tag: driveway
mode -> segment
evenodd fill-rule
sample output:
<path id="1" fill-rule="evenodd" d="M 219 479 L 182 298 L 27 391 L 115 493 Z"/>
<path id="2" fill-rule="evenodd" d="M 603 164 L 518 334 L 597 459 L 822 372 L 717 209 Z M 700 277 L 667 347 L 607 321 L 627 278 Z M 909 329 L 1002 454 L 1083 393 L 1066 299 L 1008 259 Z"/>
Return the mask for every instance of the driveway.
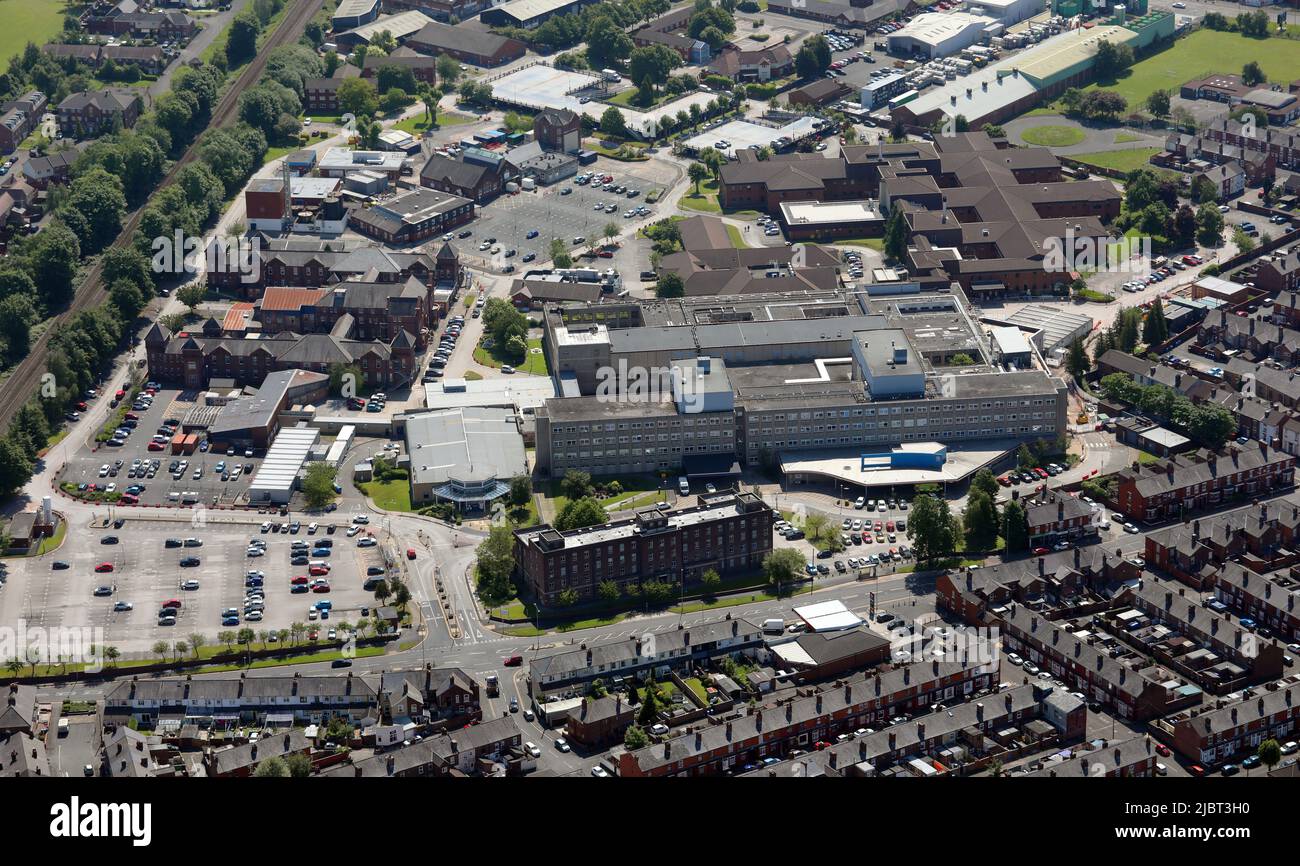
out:
<path id="1" fill-rule="evenodd" d="M 1084 139 L 1077 144 L 1051 148 L 1053 153 L 1062 156 L 1071 156 L 1079 154 L 1158 147 L 1163 147 L 1165 137 L 1121 126 L 1105 127 L 1089 126 L 1062 115 L 1037 115 L 1018 118 L 1003 124 L 1009 139 L 1016 144 L 1029 145 L 1021 136 L 1024 131 L 1043 126 L 1064 126 L 1079 130 L 1084 134 Z M 1133 141 L 1115 142 L 1116 136 L 1121 135 L 1136 137 Z"/>

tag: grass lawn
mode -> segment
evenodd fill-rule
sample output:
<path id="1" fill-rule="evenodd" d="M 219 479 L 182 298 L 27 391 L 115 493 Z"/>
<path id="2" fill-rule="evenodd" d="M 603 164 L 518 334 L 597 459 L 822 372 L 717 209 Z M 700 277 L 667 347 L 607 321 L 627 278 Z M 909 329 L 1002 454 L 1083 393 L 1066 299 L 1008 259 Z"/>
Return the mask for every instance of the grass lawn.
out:
<path id="1" fill-rule="evenodd" d="M 528 339 L 528 350 L 524 361 L 514 366 L 515 370 L 520 373 L 543 376 L 548 375 L 547 366 L 544 353 L 541 349 L 541 338 Z M 473 355 L 475 362 L 488 367 L 498 368 L 512 361 L 498 353 L 498 348 L 495 344 L 491 349 L 487 349 L 480 343 L 475 349 Z"/>
<path id="2" fill-rule="evenodd" d="M 295 144 L 293 145 L 268 147 L 263 163 L 264 166 L 277 159 L 279 159 L 297 151 L 304 146 Z"/>
<path id="3" fill-rule="evenodd" d="M 714 180 L 709 180 L 699 185 L 700 193 L 695 193 L 693 184 L 690 191 L 680 199 L 679 206 L 684 209 L 709 214 L 720 214 L 722 210 L 718 200 L 718 183 Z"/>
<path id="4" fill-rule="evenodd" d="M 693 677 L 683 680 L 689 689 L 694 693 L 701 703 L 707 704 L 707 695 L 704 684 L 696 677 Z"/>
<path id="5" fill-rule="evenodd" d="M 48 42 L 62 30 L 65 9 L 62 0 L 0 0 L 0 18 L 4 23 L 4 33 L 0 35 L 0 57 L 8 59 L 21 53 L 29 41 L 41 46 Z"/>
<path id="6" fill-rule="evenodd" d="M 835 245 L 863 246 L 874 250 L 883 254 L 883 238 L 858 238 L 854 239 L 836 239 L 831 242 Z"/>
<path id="7" fill-rule="evenodd" d="M 734 248 L 739 249 L 745 249 L 749 246 L 744 240 L 740 230 L 737 226 L 726 224 L 726 230 L 729 237 Z"/>
<path id="8" fill-rule="evenodd" d="M 1125 132 L 1119 132 L 1114 138 L 1114 143 L 1117 144 L 1129 143 L 1141 140 L 1140 137 L 1134 134 Z"/>
<path id="9" fill-rule="evenodd" d="M 1021 139 L 1028 144 L 1047 147 L 1061 147 L 1074 145 L 1084 141 L 1085 135 L 1083 131 L 1073 126 L 1051 124 L 1027 128 L 1020 135 Z"/>
<path id="10" fill-rule="evenodd" d="M 1279 38 L 1253 39 L 1238 34 L 1201 29 L 1175 41 L 1170 48 L 1141 60 L 1114 81 L 1101 81 L 1086 88 L 1112 90 L 1127 99 L 1131 110 L 1139 109 L 1151 92 L 1165 88 L 1176 94 L 1183 82 L 1215 72 L 1238 72 L 1246 59 L 1258 61 L 1269 81 L 1285 84 L 1300 77 L 1300 41 Z"/>
<path id="11" fill-rule="evenodd" d="M 1090 165 L 1127 172 L 1140 168 L 1152 168 L 1157 171 L 1162 171 L 1152 166 L 1149 161 L 1151 156 L 1161 151 L 1159 148 L 1139 148 L 1133 149 L 1073 155 L 1071 158 Z"/>
<path id="12" fill-rule="evenodd" d="M 404 131 L 416 136 L 423 134 L 431 128 L 424 116 L 420 114 L 405 119 L 393 125 L 393 129 Z M 443 112 L 438 115 L 438 125 L 434 129 L 462 125 L 474 122 L 476 118 L 466 115 L 449 112 Z"/>
<path id="13" fill-rule="evenodd" d="M 412 510 L 410 498 L 409 480 L 405 479 L 394 479 L 389 481 L 379 482 L 375 481 L 363 483 L 357 485 L 374 501 L 375 505 L 385 510 L 408 512 Z"/>
<path id="14" fill-rule="evenodd" d="M 656 93 L 653 102 L 648 106 L 641 105 L 633 101 L 640 90 L 635 87 L 631 87 L 603 101 L 622 107 L 627 107 L 639 110 L 648 110 L 677 97 L 678 96 L 665 91 Z"/>

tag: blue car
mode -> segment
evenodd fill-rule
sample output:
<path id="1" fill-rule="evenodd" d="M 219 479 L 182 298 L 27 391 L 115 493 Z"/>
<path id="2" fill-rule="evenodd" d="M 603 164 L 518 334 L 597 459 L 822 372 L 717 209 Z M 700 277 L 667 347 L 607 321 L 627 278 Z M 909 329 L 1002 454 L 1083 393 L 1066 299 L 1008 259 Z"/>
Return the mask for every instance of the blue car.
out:
<path id="1" fill-rule="evenodd" d="M 1240 621 L 1241 626 L 1248 629 L 1254 629 L 1257 624 L 1253 619 L 1249 618 L 1242 618 Z"/>
<path id="2" fill-rule="evenodd" d="M 240 621 L 238 617 L 224 617 L 222 620 L 222 626 L 238 626 Z"/>
<path id="3" fill-rule="evenodd" d="M 313 548 L 311 552 L 311 556 L 316 557 L 329 557 L 332 552 L 332 548 L 324 547 Z"/>
<path id="4" fill-rule="evenodd" d="M 537 237 L 540 233 L 536 230 L 531 230 L 526 234 L 526 239 L 531 239 Z"/>

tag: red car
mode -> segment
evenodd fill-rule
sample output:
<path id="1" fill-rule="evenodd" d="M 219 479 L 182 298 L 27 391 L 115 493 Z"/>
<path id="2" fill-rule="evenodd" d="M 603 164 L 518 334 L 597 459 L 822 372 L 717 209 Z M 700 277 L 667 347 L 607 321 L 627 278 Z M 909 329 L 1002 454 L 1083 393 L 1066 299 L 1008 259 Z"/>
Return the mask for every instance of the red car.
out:
<path id="1" fill-rule="evenodd" d="M 178 599 L 169 599 L 162 604 L 162 607 L 167 608 L 173 608 L 178 609 L 182 607 L 182 602 Z"/>
<path id="2" fill-rule="evenodd" d="M 133 412 L 129 412 L 124 415 L 124 420 L 139 420 L 139 415 Z"/>
<path id="3" fill-rule="evenodd" d="M 313 576 L 319 576 L 329 574 L 329 568 L 325 566 L 314 565 L 309 567 L 309 573 Z"/>
<path id="4" fill-rule="evenodd" d="M 408 548 L 406 553 L 408 560 L 412 560 L 416 559 L 416 552 L 414 548 Z"/>
<path id="5" fill-rule="evenodd" d="M 330 586 L 326 583 L 320 583 L 312 587 L 311 591 L 314 593 L 330 593 Z"/>
<path id="6" fill-rule="evenodd" d="M 818 741 L 815 745 L 815 749 L 819 751 L 824 750 L 832 744 L 826 741 Z"/>
<path id="7" fill-rule="evenodd" d="M 100 573 L 112 572 L 114 568 L 113 564 L 108 562 L 102 562 L 95 567 L 95 572 Z"/>
<path id="8" fill-rule="evenodd" d="M 1033 555 L 1039 556 L 1046 555 L 1050 551 L 1044 547 L 1038 547 L 1033 550 Z"/>
<path id="9" fill-rule="evenodd" d="M 1009 477 L 1004 475 L 997 478 L 999 484 L 1005 487 L 1011 486 L 1011 481 Z"/>
<path id="10" fill-rule="evenodd" d="M 1040 478 L 1045 479 L 1049 477 L 1049 474 L 1044 469 L 1040 467 L 1036 467 L 1033 471 Z"/>
<path id="11" fill-rule="evenodd" d="M 294 576 L 291 580 L 291 585 L 300 585 L 308 583 L 308 578 L 305 576 L 298 575 L 300 576 Z"/>
<path id="12" fill-rule="evenodd" d="M 1171 757 L 1171 750 L 1166 746 L 1162 744 L 1157 744 L 1155 747 L 1157 754 L 1163 757 Z"/>
<path id="13" fill-rule="evenodd" d="M 886 523 L 886 531 L 891 532 L 891 533 L 895 531 L 895 522 L 891 520 Z"/>
<path id="14" fill-rule="evenodd" d="M 123 494 L 119 500 L 123 504 L 131 505 L 138 504 L 138 497 L 133 494 Z"/>
<path id="15" fill-rule="evenodd" d="M 1206 773 L 1205 769 L 1199 765 L 1192 765 L 1188 767 L 1188 772 L 1195 777 L 1203 777 Z"/>
<path id="16" fill-rule="evenodd" d="M 125 396 L 125 392 L 123 389 L 119 389 L 115 392 L 114 399 L 121 400 Z"/>
<path id="17" fill-rule="evenodd" d="M 508 667 L 521 665 L 523 660 L 521 655 L 515 655 L 510 657 L 504 658 L 502 664 Z"/>
<path id="18" fill-rule="evenodd" d="M 76 403 L 77 410 L 84 412 L 88 410 L 88 404 L 83 401 Z"/>

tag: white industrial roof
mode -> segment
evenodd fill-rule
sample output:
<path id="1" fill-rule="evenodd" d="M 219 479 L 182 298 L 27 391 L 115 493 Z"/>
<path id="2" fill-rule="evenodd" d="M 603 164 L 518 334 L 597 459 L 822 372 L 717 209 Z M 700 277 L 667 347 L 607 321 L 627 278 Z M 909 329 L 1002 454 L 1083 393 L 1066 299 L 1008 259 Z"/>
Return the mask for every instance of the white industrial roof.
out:
<path id="1" fill-rule="evenodd" d="M 279 432 L 250 485 L 250 491 L 265 490 L 284 490 L 291 489 L 299 472 L 320 435 L 318 429 L 309 427 L 293 427 L 283 429 Z"/>
<path id="2" fill-rule="evenodd" d="M 793 613 L 802 619 L 810 631 L 834 631 L 855 628 L 863 623 L 862 619 L 850 611 L 841 601 L 835 600 L 794 608 Z"/>
<path id="3" fill-rule="evenodd" d="M 373 21 L 353 29 L 349 32 L 367 41 L 386 29 L 396 40 L 417 32 L 434 20 L 420 11 L 410 10 L 390 15 L 381 15 Z"/>

